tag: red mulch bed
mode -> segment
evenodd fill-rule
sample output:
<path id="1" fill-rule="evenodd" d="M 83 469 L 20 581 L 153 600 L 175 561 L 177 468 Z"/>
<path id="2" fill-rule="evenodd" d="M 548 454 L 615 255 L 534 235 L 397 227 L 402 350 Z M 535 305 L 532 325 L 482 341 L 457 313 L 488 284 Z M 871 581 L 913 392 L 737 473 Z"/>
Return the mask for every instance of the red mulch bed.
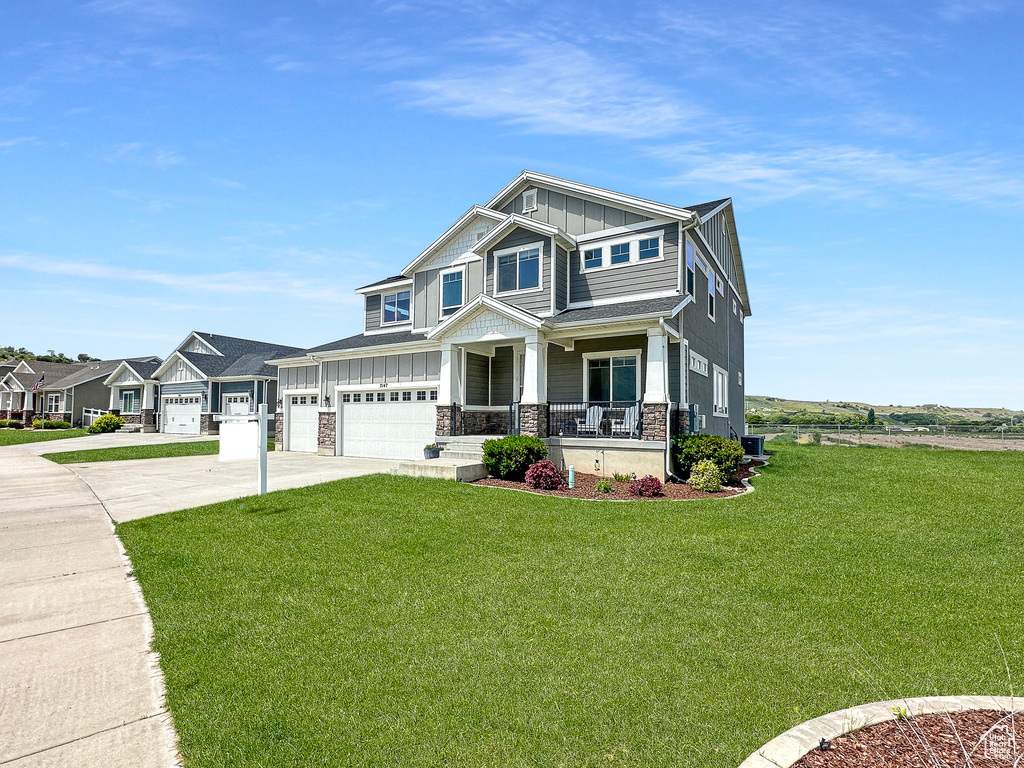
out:
<path id="1" fill-rule="evenodd" d="M 629 492 L 630 482 L 620 482 L 611 477 L 606 478 L 577 471 L 575 475 L 575 488 L 558 491 L 541 490 L 529 487 L 523 482 L 517 482 L 490 477 L 476 481 L 476 484 L 522 490 L 540 494 L 568 498 L 598 499 L 607 500 L 636 500 L 640 498 Z M 672 500 L 728 497 L 742 492 L 746 489 L 740 481 L 756 475 L 754 468 L 762 466 L 765 462 L 751 461 L 740 467 L 737 481 L 724 486 L 720 492 L 710 493 L 695 490 L 685 483 L 668 482 L 663 485 L 663 492 L 649 500 Z M 611 483 L 612 491 L 606 494 L 596 492 L 596 483 L 604 478 Z M 562 472 L 563 476 L 568 480 L 568 472 Z"/>
<path id="2" fill-rule="evenodd" d="M 924 715 L 905 721 L 892 720 L 867 727 L 855 733 L 833 739 L 829 750 L 815 749 L 793 764 L 793 768 L 951 768 L 967 765 L 961 741 L 974 768 L 1009 768 L 1024 750 L 1024 713 L 1016 713 L 1013 720 L 1016 743 L 1004 738 L 1000 746 L 999 734 L 986 735 L 990 728 L 998 723 L 1006 728 L 1004 735 L 1009 736 L 1011 720 L 1007 713 L 990 710 L 975 710 L 948 714 Z"/>

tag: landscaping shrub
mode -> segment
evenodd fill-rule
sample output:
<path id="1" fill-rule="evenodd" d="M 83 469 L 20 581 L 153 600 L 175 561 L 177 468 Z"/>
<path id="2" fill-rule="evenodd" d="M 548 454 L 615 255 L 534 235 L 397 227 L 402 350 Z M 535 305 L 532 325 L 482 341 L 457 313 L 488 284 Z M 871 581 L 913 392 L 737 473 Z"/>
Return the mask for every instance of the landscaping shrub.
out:
<path id="1" fill-rule="evenodd" d="M 716 492 L 720 491 L 723 480 L 723 474 L 715 462 L 710 459 L 702 459 L 695 464 L 691 469 L 688 482 L 691 487 L 697 490 L 707 492 Z"/>
<path id="2" fill-rule="evenodd" d="M 113 414 L 108 414 L 98 418 L 88 429 L 89 434 L 96 434 L 116 431 L 119 427 L 125 423 L 121 417 Z"/>
<path id="3" fill-rule="evenodd" d="M 688 435 L 676 441 L 676 458 L 680 474 L 684 478 L 698 462 L 709 459 L 717 466 L 725 480 L 732 480 L 736 478 L 744 453 L 742 445 L 737 441 L 710 435 Z"/>
<path id="4" fill-rule="evenodd" d="M 530 487 L 545 490 L 562 490 L 568 486 L 561 473 L 554 463 L 549 460 L 545 459 L 531 465 L 526 472 L 525 479 L 526 485 Z"/>
<path id="5" fill-rule="evenodd" d="M 70 423 L 63 421 L 54 421 L 46 420 L 43 426 L 48 429 L 67 429 L 71 427 Z"/>
<path id="6" fill-rule="evenodd" d="M 22 421 L 12 419 L 8 421 L 8 427 L 15 429 L 23 429 L 24 425 Z"/>
<path id="7" fill-rule="evenodd" d="M 520 481 L 524 480 L 528 467 L 547 457 L 547 448 L 541 438 L 521 436 L 507 436 L 503 438 L 488 440 L 483 443 L 483 463 L 490 473 L 499 478 Z"/>
<path id="8" fill-rule="evenodd" d="M 43 421 L 39 419 L 36 419 L 31 422 L 31 429 L 41 429 L 43 426 Z"/>
<path id="9" fill-rule="evenodd" d="M 600 493 L 605 494 L 611 493 L 612 489 L 612 485 L 610 481 L 606 479 L 602 479 L 596 483 L 595 488 L 596 492 Z"/>
<path id="10" fill-rule="evenodd" d="M 649 475 L 633 481 L 629 487 L 630 492 L 635 495 L 648 498 L 660 494 L 662 489 L 662 484 L 660 480 L 653 476 Z"/>
<path id="11" fill-rule="evenodd" d="M 0 419 L 0 428 L 3 428 L 9 426 L 8 421 L 7 419 Z"/>
<path id="12" fill-rule="evenodd" d="M 635 480 L 635 475 L 631 475 L 624 473 L 613 473 L 614 479 L 619 482 L 629 482 Z"/>

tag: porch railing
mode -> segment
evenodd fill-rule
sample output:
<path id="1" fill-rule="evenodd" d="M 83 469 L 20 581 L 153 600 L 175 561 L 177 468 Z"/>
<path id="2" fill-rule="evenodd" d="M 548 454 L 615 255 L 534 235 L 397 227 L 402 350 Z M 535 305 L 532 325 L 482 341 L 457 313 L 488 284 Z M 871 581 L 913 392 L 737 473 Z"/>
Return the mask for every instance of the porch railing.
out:
<path id="1" fill-rule="evenodd" d="M 519 402 L 513 401 L 509 403 L 509 435 L 520 435 L 520 417 Z"/>
<path id="2" fill-rule="evenodd" d="M 642 417 L 643 403 L 639 401 L 599 401 L 549 402 L 548 415 L 550 436 L 639 439 L 642 432 Z"/>

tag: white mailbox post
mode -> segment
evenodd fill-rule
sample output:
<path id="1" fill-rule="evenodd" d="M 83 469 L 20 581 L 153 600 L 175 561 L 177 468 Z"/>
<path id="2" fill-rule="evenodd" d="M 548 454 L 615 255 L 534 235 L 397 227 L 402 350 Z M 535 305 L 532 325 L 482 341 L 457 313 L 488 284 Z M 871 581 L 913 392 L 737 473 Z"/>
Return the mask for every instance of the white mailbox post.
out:
<path id="1" fill-rule="evenodd" d="M 214 419 L 220 423 L 219 461 L 231 461 L 257 459 L 257 493 L 261 495 L 267 493 L 267 459 L 268 417 L 265 404 L 260 404 L 256 414 L 234 415 L 216 415 Z"/>

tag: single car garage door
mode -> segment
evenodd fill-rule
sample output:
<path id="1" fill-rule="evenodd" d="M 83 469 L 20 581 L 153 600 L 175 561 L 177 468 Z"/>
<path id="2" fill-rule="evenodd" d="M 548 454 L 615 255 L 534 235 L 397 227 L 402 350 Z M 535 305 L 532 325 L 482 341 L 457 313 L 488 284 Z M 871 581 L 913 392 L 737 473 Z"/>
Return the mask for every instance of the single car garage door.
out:
<path id="1" fill-rule="evenodd" d="M 162 431 L 169 434 L 177 434 L 196 435 L 200 434 L 201 416 L 201 396 L 197 395 L 190 396 L 168 396 L 163 399 Z"/>
<path id="2" fill-rule="evenodd" d="M 340 393 L 338 399 L 339 454 L 349 456 L 394 459 L 422 459 L 424 446 L 435 441 L 437 389 L 424 390 L 394 390 L 370 392 Z"/>
<path id="3" fill-rule="evenodd" d="M 289 410 L 286 422 L 288 426 L 288 447 L 289 451 L 316 453 L 318 446 L 318 431 L 319 419 L 317 395 L 290 395 L 289 400 Z"/>

